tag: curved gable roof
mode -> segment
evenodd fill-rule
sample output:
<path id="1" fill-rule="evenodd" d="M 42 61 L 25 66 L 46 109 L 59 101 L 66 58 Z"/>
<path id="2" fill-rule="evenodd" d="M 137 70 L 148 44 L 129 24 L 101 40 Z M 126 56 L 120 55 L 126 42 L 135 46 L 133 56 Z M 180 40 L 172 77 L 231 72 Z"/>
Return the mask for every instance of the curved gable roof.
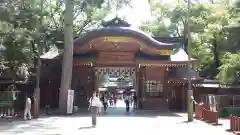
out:
<path id="1" fill-rule="evenodd" d="M 175 46 L 175 44 L 165 43 L 160 42 L 156 40 L 142 31 L 141 30 L 137 30 L 127 27 L 104 27 L 106 28 L 95 29 L 86 33 L 80 37 L 75 40 L 74 43 L 76 45 L 82 45 L 91 40 L 98 37 L 105 36 L 125 36 L 132 37 L 136 39 L 145 43 L 146 43 L 147 46 L 155 48 L 174 48 Z"/>
<path id="2" fill-rule="evenodd" d="M 172 43 L 177 44 L 175 43 L 180 44 L 182 44 L 180 45 L 184 44 L 184 38 L 182 37 L 177 37 L 163 36 L 154 36 L 153 38 L 158 41 L 161 42 L 168 43 Z"/>

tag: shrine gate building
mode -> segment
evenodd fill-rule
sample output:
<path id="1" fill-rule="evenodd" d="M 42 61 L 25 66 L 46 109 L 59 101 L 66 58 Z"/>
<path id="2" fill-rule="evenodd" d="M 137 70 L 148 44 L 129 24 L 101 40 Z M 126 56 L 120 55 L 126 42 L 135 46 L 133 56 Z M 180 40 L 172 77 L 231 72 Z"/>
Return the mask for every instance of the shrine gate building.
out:
<path id="1" fill-rule="evenodd" d="M 92 30 L 84 34 L 74 41 L 74 57 L 72 77 L 72 89 L 75 90 L 75 104 L 81 107 L 87 106 L 88 102 L 88 98 L 93 92 L 104 88 L 105 89 L 115 91 L 121 89 L 132 89 L 136 91 L 140 108 L 147 109 L 166 108 L 172 110 L 186 110 L 187 94 L 188 60 L 188 56 L 183 48 L 183 41 L 181 38 L 169 37 L 152 37 L 141 31 L 140 30 L 132 29 L 128 23 L 118 18 L 114 18 L 114 19 L 103 24 L 102 28 Z M 58 101 L 58 96 L 60 84 L 61 72 L 61 67 L 62 49 L 63 45 L 58 45 L 58 48 L 52 49 L 41 57 L 42 58 L 41 89 L 41 106 L 48 104 L 57 107 Z M 191 60 L 192 66 L 191 73 L 192 83 L 199 83 L 201 79 L 198 75 L 195 69 L 195 59 Z M 117 81 L 119 85 L 112 85 Z"/>

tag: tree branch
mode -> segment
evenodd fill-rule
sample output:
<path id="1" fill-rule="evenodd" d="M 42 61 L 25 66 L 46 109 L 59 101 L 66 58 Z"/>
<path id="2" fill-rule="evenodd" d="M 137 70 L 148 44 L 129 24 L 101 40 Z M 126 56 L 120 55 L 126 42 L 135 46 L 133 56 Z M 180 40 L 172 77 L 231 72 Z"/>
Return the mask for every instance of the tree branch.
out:
<path id="1" fill-rule="evenodd" d="M 92 26 L 97 24 L 99 22 L 95 21 L 97 22 L 92 22 L 91 25 L 87 25 L 89 26 L 85 25 L 88 27 L 84 27 L 82 31 L 82 32 L 86 30 Z"/>
<path id="2" fill-rule="evenodd" d="M 77 35 L 80 35 L 84 30 L 85 25 L 86 26 L 91 22 L 90 19 L 88 19 L 84 21 L 82 25 L 77 32 Z"/>
<path id="3" fill-rule="evenodd" d="M 176 32 L 179 38 L 180 36 L 181 38 L 181 35 L 179 29 L 179 24 L 176 24 Z M 184 26 L 184 30 L 185 32 L 185 28 Z"/>
<path id="4" fill-rule="evenodd" d="M 55 28 L 57 28 L 58 30 L 59 26 L 58 28 L 57 23 L 54 17 L 54 14 L 52 8 L 50 8 L 50 15 L 52 19 L 51 20 L 53 21 Z M 50 1 L 50 3 L 47 4 L 51 4 L 51 1 L 51 0 Z"/>
<path id="5" fill-rule="evenodd" d="M 83 12 L 85 7 L 83 6 L 81 7 L 80 8 L 80 9 L 76 11 L 75 11 L 73 16 L 75 16 L 73 18 L 74 20 Z"/>

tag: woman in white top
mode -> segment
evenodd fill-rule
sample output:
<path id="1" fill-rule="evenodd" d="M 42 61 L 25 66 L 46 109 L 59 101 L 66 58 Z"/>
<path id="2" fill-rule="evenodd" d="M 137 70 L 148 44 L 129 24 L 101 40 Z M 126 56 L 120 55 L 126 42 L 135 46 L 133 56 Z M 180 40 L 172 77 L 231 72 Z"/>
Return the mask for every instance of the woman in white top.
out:
<path id="1" fill-rule="evenodd" d="M 89 100 L 91 112 L 92 122 L 93 127 L 95 127 L 97 123 L 97 118 L 98 108 L 102 107 L 101 106 L 101 102 L 99 98 L 97 96 L 95 92 L 92 97 L 91 99 L 90 97 L 90 102 Z"/>

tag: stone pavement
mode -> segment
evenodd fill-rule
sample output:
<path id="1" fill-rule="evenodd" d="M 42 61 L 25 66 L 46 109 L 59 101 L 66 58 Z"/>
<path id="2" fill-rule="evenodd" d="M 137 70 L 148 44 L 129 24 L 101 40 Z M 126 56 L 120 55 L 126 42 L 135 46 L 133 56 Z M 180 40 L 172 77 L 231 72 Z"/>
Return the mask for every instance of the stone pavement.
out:
<path id="1" fill-rule="evenodd" d="M 146 135 L 148 134 L 157 135 L 161 134 L 166 135 L 174 135 L 179 134 L 190 135 L 194 134 L 195 135 L 229 135 L 233 134 L 225 131 L 227 129 L 222 126 L 215 126 L 209 125 L 200 121 L 196 121 L 189 123 L 185 122 L 187 118 L 186 114 L 180 113 L 162 112 L 148 111 L 144 111 L 132 112 L 128 114 L 124 112 L 124 108 L 110 108 L 107 114 L 99 117 L 97 127 L 93 128 L 91 126 L 91 119 L 89 115 L 83 114 L 79 114 L 72 116 L 54 116 L 50 117 L 48 116 L 33 120 L 29 121 L 15 121 L 4 125 L 0 125 L 0 135 L 80 135 L 114 135 L 131 134 Z"/>

